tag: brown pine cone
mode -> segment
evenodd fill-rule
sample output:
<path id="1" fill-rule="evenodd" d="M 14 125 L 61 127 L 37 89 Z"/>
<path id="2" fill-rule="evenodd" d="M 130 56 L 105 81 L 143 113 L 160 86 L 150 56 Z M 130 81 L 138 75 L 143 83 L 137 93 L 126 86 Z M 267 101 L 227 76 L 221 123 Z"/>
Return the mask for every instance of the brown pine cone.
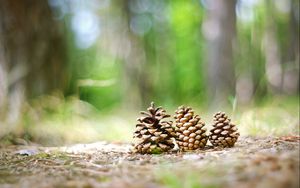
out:
<path id="1" fill-rule="evenodd" d="M 145 116 L 137 119 L 140 122 L 136 126 L 136 130 L 133 136 L 135 140 L 134 145 L 133 152 L 138 153 L 146 154 L 147 153 L 159 153 L 168 151 L 174 147 L 174 144 L 172 138 L 176 136 L 174 128 L 172 126 L 172 121 L 163 121 L 164 118 L 170 117 L 170 115 L 166 114 L 166 111 L 162 109 L 162 107 L 155 108 L 153 101 L 148 109 L 149 112 L 142 111 L 141 114 Z"/>
<path id="2" fill-rule="evenodd" d="M 239 136 L 240 135 L 236 127 L 232 122 L 231 124 L 231 119 L 228 118 L 228 116 L 226 116 L 224 112 L 219 112 L 214 115 L 214 124 L 212 125 L 214 128 L 210 130 L 209 139 L 213 146 L 226 147 L 233 147 Z"/>
<path id="3" fill-rule="evenodd" d="M 206 128 L 204 128 L 205 124 L 198 115 L 194 115 L 194 111 L 189 107 L 180 106 L 176 111 L 176 115 L 174 117 L 176 121 L 175 122 L 177 139 L 177 143 L 179 147 L 182 151 L 186 151 L 191 150 L 200 149 L 204 148 L 207 142 L 208 138 L 206 134 Z"/>

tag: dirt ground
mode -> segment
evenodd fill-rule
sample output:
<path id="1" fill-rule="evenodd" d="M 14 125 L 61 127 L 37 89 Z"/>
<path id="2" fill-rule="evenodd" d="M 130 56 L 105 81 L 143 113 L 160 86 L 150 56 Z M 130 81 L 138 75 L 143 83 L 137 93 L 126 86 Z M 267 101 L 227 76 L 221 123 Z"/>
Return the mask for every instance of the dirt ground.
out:
<path id="1" fill-rule="evenodd" d="M 142 155 L 130 153 L 130 144 L 100 142 L 88 144 L 80 144 L 63 147 L 41 147 L 36 145 L 26 146 L 2 146 L 0 149 L 0 187 L 32 187 L 107 187 L 112 188 L 133 187 L 144 187 L 148 188 L 163 187 L 177 188 L 182 187 L 244 187 L 279 188 L 283 187 L 288 188 L 299 187 L 299 146 L 300 140 L 299 136 L 286 136 L 282 137 L 241 137 L 233 148 L 227 148 L 225 149 L 208 147 L 204 150 L 200 150 L 192 152 L 178 153 L 172 153 L 156 155 Z"/>

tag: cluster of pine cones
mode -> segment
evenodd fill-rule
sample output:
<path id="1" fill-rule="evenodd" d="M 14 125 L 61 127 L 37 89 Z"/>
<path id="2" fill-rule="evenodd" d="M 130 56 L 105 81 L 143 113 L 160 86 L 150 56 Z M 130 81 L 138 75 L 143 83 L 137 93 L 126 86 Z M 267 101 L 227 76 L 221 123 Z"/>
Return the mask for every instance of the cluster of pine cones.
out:
<path id="1" fill-rule="evenodd" d="M 134 141 L 133 152 L 137 153 L 148 154 L 159 153 L 169 151 L 177 147 L 182 151 L 186 151 L 200 149 L 202 149 L 206 146 L 208 139 L 214 147 L 233 147 L 239 136 L 236 126 L 235 126 L 224 112 L 219 112 L 214 115 L 213 127 L 207 136 L 206 131 L 205 124 L 198 115 L 196 115 L 192 109 L 193 108 L 181 106 L 177 109 L 174 116 L 175 122 L 175 127 L 172 121 L 167 121 L 164 119 L 170 117 L 162 107 L 155 107 L 153 101 L 147 112 L 142 111 L 141 114 L 145 116 L 137 119 L 139 123 L 136 125 L 136 129 L 134 133 Z"/>

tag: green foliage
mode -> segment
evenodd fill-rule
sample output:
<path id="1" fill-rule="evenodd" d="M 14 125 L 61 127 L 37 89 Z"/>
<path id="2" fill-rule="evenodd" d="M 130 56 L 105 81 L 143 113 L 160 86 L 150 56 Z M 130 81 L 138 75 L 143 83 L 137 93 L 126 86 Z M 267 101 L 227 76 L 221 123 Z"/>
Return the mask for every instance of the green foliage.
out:
<path id="1" fill-rule="evenodd" d="M 99 140 L 130 142 L 137 110 L 153 101 L 167 108 L 167 112 L 172 114 L 179 105 L 190 105 L 201 114 L 207 125 L 211 124 L 212 114 L 217 111 L 231 112 L 233 118 L 239 126 L 242 135 L 253 135 L 257 136 L 274 135 L 299 134 L 299 51 L 296 47 L 299 41 L 299 2 L 295 0 L 279 1 L 272 0 L 254 1 L 240 0 L 236 3 L 248 6 L 248 10 L 251 14 L 244 13 L 252 19 L 244 20 L 238 13 L 236 19 L 236 39 L 233 43 L 233 61 L 236 85 L 236 93 L 223 98 L 227 106 L 219 108 L 218 104 L 208 105 L 216 98 L 208 95 L 209 86 L 208 73 L 209 61 L 223 49 L 214 48 L 214 40 L 221 42 L 217 36 L 211 38 L 206 34 L 214 31 L 218 26 L 217 19 L 213 18 L 218 11 L 211 12 L 208 5 L 209 0 L 150 0 L 88 1 L 49 1 L 49 7 L 64 5 L 61 9 L 54 8 L 54 19 L 47 17 L 53 21 L 58 22 L 59 27 L 53 26 L 53 31 L 41 34 L 36 32 L 46 32 L 50 22 L 25 28 L 26 32 L 19 36 L 5 36 L 11 30 L 17 30 L 14 22 L 23 16 L 18 11 L 4 10 L 0 23 L 4 23 L 4 29 L 0 36 L 0 58 L 4 63 L 0 68 L 0 145 L 39 143 L 50 146 L 79 142 L 93 142 Z M 174 174 L 165 174 L 165 184 L 170 187 L 203 186 L 187 174 L 183 183 L 178 181 L 178 176 Z M 87 28 L 99 34 L 92 45 L 81 49 L 77 44 L 76 25 L 85 36 L 84 41 L 88 41 L 91 33 L 85 33 Z M 222 79 L 217 75 L 209 75 L 210 78 L 217 78 L 215 86 L 222 92 Z M 248 100 L 242 101 L 238 91 L 249 96 Z M 22 6 L 17 3 L 3 3 L 12 8 Z M 270 80 L 270 74 L 280 83 L 276 86 Z M 43 10 L 38 4 L 32 9 L 37 13 Z M 133 29 L 136 20 L 139 30 L 147 29 L 142 33 Z M 61 48 L 53 49 L 53 43 L 62 43 Z M 84 16 L 83 24 L 73 18 Z M 26 20 L 36 20 L 37 16 L 29 16 Z M 33 93 L 45 94 L 34 98 Z M 277 2 L 287 6 L 278 8 Z M 216 66 L 217 74 L 222 70 Z M 161 154 L 158 149 L 152 153 Z M 0 172 L 0 177 L 7 175 Z M 28 48 L 37 45 L 36 49 Z M 63 53 L 56 57 L 55 53 Z"/>
<path id="2" fill-rule="evenodd" d="M 160 154 L 164 151 L 161 150 L 161 148 L 156 148 L 152 150 L 151 153 L 154 154 Z"/>
<path id="3" fill-rule="evenodd" d="M 284 135 L 295 134 L 299 134 L 299 106 L 296 104 L 299 104 L 299 98 L 290 97 L 289 99 L 277 98 L 269 99 L 258 105 L 250 108 L 246 110 L 240 110 L 240 111 L 237 116 L 239 126 L 242 134 L 247 134 L 257 136 L 265 136 L 267 135 L 272 136 L 277 135 L 279 136 Z"/>
<path id="4" fill-rule="evenodd" d="M 96 49 L 92 48 L 84 51 L 77 51 L 79 52 L 73 55 L 78 57 L 76 59 L 74 56 L 74 62 L 75 66 L 73 72 L 76 79 L 73 80 L 73 86 L 75 90 L 79 96 L 79 98 L 92 104 L 99 109 L 107 108 L 111 108 L 120 102 L 121 97 L 120 84 L 117 80 L 120 80 L 120 68 L 119 64 L 113 57 L 103 54 L 96 55 Z M 85 81 L 86 81 L 91 81 L 91 84 L 78 84 Z"/>
<path id="5" fill-rule="evenodd" d="M 169 6 L 170 24 L 170 35 L 168 39 L 170 42 L 168 46 L 168 52 L 170 60 L 169 68 L 167 69 L 165 74 L 171 74 L 165 81 L 168 89 L 171 95 L 169 96 L 175 104 L 178 103 L 186 102 L 186 99 L 193 101 L 197 103 L 202 103 L 205 96 L 205 77 L 203 63 L 204 59 L 200 54 L 204 53 L 203 48 L 204 40 L 200 32 L 203 10 L 196 1 L 172 1 Z"/>
<path id="6" fill-rule="evenodd" d="M 203 33 L 203 25 L 209 17 L 206 3 L 193 0 L 187 1 L 173 0 L 175 1 L 163 1 L 150 3 L 135 1 L 125 6 L 132 7 L 127 10 L 119 9 L 124 5 L 120 2 L 115 2 L 110 8 L 104 11 L 99 11 L 100 18 L 105 18 L 105 23 L 114 23 L 118 15 L 124 16 L 128 15 L 127 19 L 121 20 L 123 24 L 129 23 L 128 28 L 129 35 L 124 35 L 129 41 L 133 38 L 140 43 L 145 53 L 146 62 L 141 62 L 142 75 L 146 78 L 142 86 L 135 86 L 144 89 L 147 97 L 143 99 L 142 104 L 152 100 L 171 106 L 175 106 L 184 103 L 192 103 L 203 106 L 210 102 L 210 96 L 207 96 L 208 83 L 207 76 L 207 50 L 208 46 Z M 270 47 L 265 45 L 266 28 L 273 22 L 275 26 L 275 31 L 283 61 L 287 60 L 289 55 L 287 51 L 290 41 L 289 31 L 290 27 L 290 12 L 281 12 L 276 9 L 274 2 L 261 1 L 248 8 L 253 18 L 246 21 L 237 16 L 237 45 L 234 51 L 234 68 L 237 79 L 249 77 L 253 85 L 253 92 L 252 99 L 258 103 L 273 94 L 270 90 L 266 74 L 268 68 L 266 64 L 265 50 Z M 123 42 L 112 39 L 104 39 L 106 35 L 100 36 L 99 42 L 87 49 L 81 50 L 75 47 L 75 36 L 72 30 L 67 26 L 69 45 L 69 66 L 71 73 L 71 82 L 68 93 L 76 93 L 81 99 L 90 103 L 100 110 L 111 109 L 119 106 L 130 93 L 124 94 L 124 87 L 121 83 L 126 75 L 123 64 L 124 57 L 111 53 L 100 41 L 107 40 L 105 43 Z M 149 30 L 144 34 L 137 34 L 130 30 L 132 18 L 141 15 L 149 18 Z M 113 81 L 111 85 L 100 87 L 95 85 L 83 86 L 78 86 L 78 81 L 87 79 L 97 81 Z M 113 34 L 117 37 L 123 36 L 123 31 L 118 30 Z M 69 15 L 64 20 L 69 23 L 73 17 Z M 140 28 L 147 27 L 147 23 L 141 22 Z M 108 24 L 103 26 L 112 29 L 118 29 Z M 137 78 L 139 73 L 134 73 L 130 76 Z M 159 10 L 158 16 L 155 10 Z M 133 7 L 132 3 L 138 4 Z M 288 66 L 283 63 L 283 67 Z M 124 47 L 120 44 L 120 48 Z M 238 2 L 244 4 L 248 3 Z"/>

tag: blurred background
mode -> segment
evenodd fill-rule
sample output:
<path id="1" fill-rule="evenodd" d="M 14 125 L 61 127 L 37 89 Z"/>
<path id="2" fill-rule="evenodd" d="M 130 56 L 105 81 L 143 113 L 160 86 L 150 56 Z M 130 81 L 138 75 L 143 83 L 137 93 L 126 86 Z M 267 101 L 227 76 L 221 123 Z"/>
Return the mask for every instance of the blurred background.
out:
<path id="1" fill-rule="evenodd" d="M 164 106 L 171 115 L 180 104 L 190 105 L 210 124 L 214 112 L 222 110 L 230 114 L 239 125 L 243 135 L 261 135 L 299 133 L 299 26 L 300 20 L 299 1 L 295 0 L 187 0 L 60 0 L 1 0 L 0 5 L 0 138 L 5 143 L 27 144 L 31 142 L 52 145 L 79 142 L 90 142 L 100 140 L 131 141 L 135 123 L 139 111 L 144 109 L 153 101 L 158 105 Z"/>

